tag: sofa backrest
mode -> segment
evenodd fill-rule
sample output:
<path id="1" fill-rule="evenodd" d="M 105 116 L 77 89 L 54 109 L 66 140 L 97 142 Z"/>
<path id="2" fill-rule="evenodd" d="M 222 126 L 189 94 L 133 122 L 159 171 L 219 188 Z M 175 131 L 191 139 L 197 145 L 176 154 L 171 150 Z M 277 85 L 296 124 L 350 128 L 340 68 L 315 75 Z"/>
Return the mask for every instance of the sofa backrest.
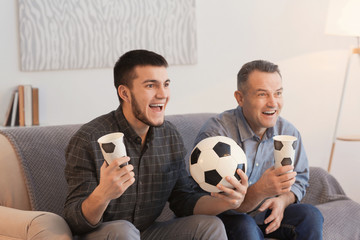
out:
<path id="1" fill-rule="evenodd" d="M 0 134 L 7 138 L 15 151 L 18 161 L 22 167 L 21 171 L 30 200 L 31 210 L 44 211 L 52 212 L 63 216 L 63 207 L 67 192 L 67 184 L 64 177 L 65 159 L 65 151 L 68 143 L 72 135 L 78 130 L 81 125 L 70 125 L 8 128 L 0 130 Z M 196 114 L 172 115 L 166 116 L 166 119 L 172 122 L 177 128 L 183 138 L 185 146 L 188 151 L 188 154 L 185 160 L 187 164 L 189 155 L 192 149 L 195 138 L 201 127 L 208 118 L 215 114 L 207 113 L 198 113 Z M 11 189 L 10 184 L 7 189 Z"/>
<path id="2" fill-rule="evenodd" d="M 194 142 L 197 135 L 205 121 L 209 119 L 210 117 L 215 116 L 215 113 L 196 113 L 194 114 L 172 115 L 167 116 L 166 119 L 173 123 L 177 128 L 177 129 L 182 136 L 187 153 L 185 160 L 188 167 L 189 160 L 188 162 L 188 160 L 192 150 L 194 146 Z"/>
<path id="3" fill-rule="evenodd" d="M 63 207 L 67 190 L 67 185 L 64 177 L 65 157 L 65 149 L 71 137 L 81 125 L 65 125 L 63 126 L 29 127 L 22 127 L 3 129 L 0 133 L 8 139 L 12 146 L 17 156 L 18 161 L 22 167 L 22 173 L 30 201 L 31 206 L 31 210 L 43 211 L 47 211 L 63 215 Z M 11 187 L 11 183 L 9 183 L 9 190 Z"/>

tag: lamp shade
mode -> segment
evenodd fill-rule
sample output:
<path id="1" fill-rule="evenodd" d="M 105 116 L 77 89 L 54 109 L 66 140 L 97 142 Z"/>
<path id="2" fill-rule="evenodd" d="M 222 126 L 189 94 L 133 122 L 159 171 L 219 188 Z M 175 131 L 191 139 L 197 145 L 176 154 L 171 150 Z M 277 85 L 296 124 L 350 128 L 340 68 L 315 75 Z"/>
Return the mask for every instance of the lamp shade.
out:
<path id="1" fill-rule="evenodd" d="M 328 34 L 349 36 L 353 36 L 357 37 L 360 36 L 360 0 L 330 0 L 329 5 L 326 24 L 325 33 Z"/>

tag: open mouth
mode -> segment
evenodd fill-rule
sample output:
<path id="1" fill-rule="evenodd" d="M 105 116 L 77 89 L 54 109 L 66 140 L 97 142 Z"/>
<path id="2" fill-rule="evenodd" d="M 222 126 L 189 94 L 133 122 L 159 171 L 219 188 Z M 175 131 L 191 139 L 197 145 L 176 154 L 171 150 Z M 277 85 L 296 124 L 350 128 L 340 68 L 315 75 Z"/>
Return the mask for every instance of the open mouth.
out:
<path id="1" fill-rule="evenodd" d="M 162 111 L 164 108 L 165 104 L 150 104 L 149 107 L 154 110 L 157 111 Z"/>
<path id="2" fill-rule="evenodd" d="M 274 111 L 267 111 L 261 112 L 264 114 L 270 116 L 274 115 L 276 112 L 276 110 L 272 110 Z"/>

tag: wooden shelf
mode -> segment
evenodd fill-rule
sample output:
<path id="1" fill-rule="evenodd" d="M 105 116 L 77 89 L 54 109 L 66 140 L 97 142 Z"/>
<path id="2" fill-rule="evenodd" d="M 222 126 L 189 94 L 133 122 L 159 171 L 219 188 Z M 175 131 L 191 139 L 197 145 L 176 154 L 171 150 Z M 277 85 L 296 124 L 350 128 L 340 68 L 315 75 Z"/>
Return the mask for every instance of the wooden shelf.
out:
<path id="1" fill-rule="evenodd" d="M 360 135 L 350 135 L 348 136 L 339 136 L 338 135 L 337 140 L 346 141 L 360 141 Z"/>

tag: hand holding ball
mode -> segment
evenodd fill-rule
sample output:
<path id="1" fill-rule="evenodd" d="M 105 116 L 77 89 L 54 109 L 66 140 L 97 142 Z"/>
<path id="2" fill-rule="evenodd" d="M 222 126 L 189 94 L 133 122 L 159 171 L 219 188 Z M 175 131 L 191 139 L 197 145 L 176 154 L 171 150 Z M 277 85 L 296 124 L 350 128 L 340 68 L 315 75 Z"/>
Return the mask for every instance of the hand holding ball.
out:
<path id="1" fill-rule="evenodd" d="M 233 188 L 233 186 L 224 178 L 227 176 L 234 177 L 240 181 L 240 178 L 236 171 L 239 168 L 246 173 L 247 163 L 246 155 L 237 143 L 233 139 L 223 136 L 217 136 L 204 139 L 197 144 L 190 155 L 189 163 L 191 175 L 203 190 L 210 192 L 220 192 L 220 190 L 215 186 L 220 183 L 226 187 Z"/>

